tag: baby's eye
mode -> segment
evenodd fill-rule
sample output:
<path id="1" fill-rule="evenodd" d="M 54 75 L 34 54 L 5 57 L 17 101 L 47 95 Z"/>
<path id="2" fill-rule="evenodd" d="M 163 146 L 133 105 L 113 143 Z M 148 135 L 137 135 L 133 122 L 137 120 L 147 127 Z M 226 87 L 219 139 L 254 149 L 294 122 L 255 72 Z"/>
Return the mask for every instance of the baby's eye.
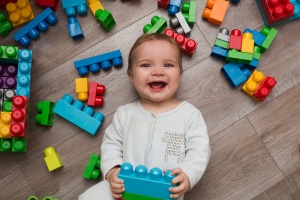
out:
<path id="1" fill-rule="evenodd" d="M 141 64 L 141 67 L 150 67 L 150 65 L 145 63 L 146 64 Z"/>
<path id="2" fill-rule="evenodd" d="M 173 67 L 174 65 L 169 63 L 164 65 L 166 67 Z"/>

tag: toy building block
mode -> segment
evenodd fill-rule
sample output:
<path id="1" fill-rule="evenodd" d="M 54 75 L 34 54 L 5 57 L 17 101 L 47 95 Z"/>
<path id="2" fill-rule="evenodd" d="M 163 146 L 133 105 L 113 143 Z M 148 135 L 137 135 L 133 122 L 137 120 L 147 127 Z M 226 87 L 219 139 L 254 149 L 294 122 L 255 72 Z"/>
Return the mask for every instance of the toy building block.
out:
<path id="1" fill-rule="evenodd" d="M 62 5 L 68 18 L 76 16 L 76 12 L 77 13 L 80 15 L 85 15 L 87 13 L 87 9 L 86 0 L 75 0 L 77 1 L 71 0 L 62 0 Z"/>
<path id="2" fill-rule="evenodd" d="M 35 0 L 36 5 L 46 8 L 49 7 L 53 10 L 56 11 L 57 9 L 59 0 Z"/>
<path id="3" fill-rule="evenodd" d="M 187 36 L 190 35 L 191 31 L 191 30 L 188 24 L 184 18 L 181 12 L 179 12 L 175 14 L 175 17 L 170 18 L 170 26 L 174 29 L 177 34 L 182 34 Z"/>
<path id="4" fill-rule="evenodd" d="M 7 36 L 8 34 L 12 29 L 13 28 L 11 22 L 7 20 L 3 12 L 0 11 L 0 35 L 3 37 Z"/>
<path id="5" fill-rule="evenodd" d="M 49 171 L 52 171 L 60 168 L 63 167 L 63 164 L 61 159 L 59 155 L 58 155 L 53 147 L 49 147 L 44 150 L 44 152 L 45 156 L 44 159 Z"/>
<path id="6" fill-rule="evenodd" d="M 10 136 L 13 137 L 25 137 L 26 131 L 27 121 L 28 99 L 26 96 L 14 96 L 13 99 L 13 106 L 11 116 L 12 117 L 10 129 Z"/>
<path id="7" fill-rule="evenodd" d="M 78 74 L 82 76 L 88 74 L 89 70 L 93 73 L 99 72 L 102 67 L 103 70 L 107 70 L 110 69 L 112 65 L 116 67 L 118 67 L 122 66 L 123 60 L 122 62 L 122 57 L 120 49 L 115 51 L 110 52 L 103 54 L 102 54 L 92 57 L 80 60 L 74 62 L 75 67 L 78 71 Z"/>
<path id="8" fill-rule="evenodd" d="M 11 116 L 11 112 L 1 112 L 0 115 L 0 138 L 10 138 L 10 132 L 11 118 L 12 120 Z"/>
<path id="9" fill-rule="evenodd" d="M 161 198 L 148 197 L 148 196 L 133 194 L 134 193 L 129 193 L 125 191 L 126 192 L 122 193 L 122 200 L 165 200 Z"/>
<path id="10" fill-rule="evenodd" d="M 16 0 L 1 0 L 0 3 L 0 8 L 1 6 L 4 10 L 6 6 L 8 3 L 15 3 L 18 1 Z"/>
<path id="11" fill-rule="evenodd" d="M 151 20 L 151 24 L 146 24 L 143 29 L 144 33 L 160 33 L 164 31 L 167 27 L 167 21 L 166 19 L 162 17 L 154 16 Z"/>
<path id="12" fill-rule="evenodd" d="M 182 5 L 182 13 L 185 19 L 191 28 L 192 27 L 193 27 L 196 20 L 196 8 L 197 4 L 196 0 L 190 0 L 190 2 L 183 2 Z"/>
<path id="13" fill-rule="evenodd" d="M 244 64 L 241 63 L 229 62 L 221 68 L 221 71 L 222 73 L 228 81 L 232 88 L 236 87 L 242 83 L 246 81 L 251 74 L 249 70 L 245 68 L 243 70 Z"/>
<path id="14" fill-rule="evenodd" d="M 168 9 L 170 0 L 158 0 L 157 3 L 158 1 L 158 6 L 159 8 L 163 8 Z"/>
<path id="15" fill-rule="evenodd" d="M 212 51 L 210 55 L 216 57 L 223 59 L 226 59 L 228 55 L 228 50 L 225 49 L 221 47 L 217 46 L 213 46 L 213 47 Z"/>
<path id="16" fill-rule="evenodd" d="M 106 10 L 107 9 L 101 10 L 103 9 L 98 9 L 95 14 L 96 19 L 100 22 L 100 23 L 107 31 L 111 31 L 112 29 L 116 24 L 116 23 L 110 11 Z"/>
<path id="17" fill-rule="evenodd" d="M 260 46 L 261 46 L 264 41 L 266 38 L 266 36 L 265 36 L 261 33 L 256 30 L 252 30 L 248 28 L 246 29 L 245 29 L 243 33 L 244 33 L 248 32 L 252 34 L 252 37 L 254 41 L 255 45 Z"/>
<path id="18" fill-rule="evenodd" d="M 104 101 L 102 96 L 99 95 L 103 95 L 105 92 L 105 86 L 97 83 L 98 82 L 91 82 L 90 85 L 89 90 L 88 101 L 88 105 L 91 106 L 102 106 Z"/>
<path id="19" fill-rule="evenodd" d="M 254 46 L 253 59 L 252 58 L 251 62 L 247 63 L 246 65 L 252 68 L 257 68 L 258 66 L 261 55 L 260 51 L 261 53 L 260 47 L 256 46 Z"/>
<path id="20" fill-rule="evenodd" d="M 204 10 L 202 15 L 203 17 L 204 18 L 208 20 L 208 22 L 212 23 L 216 25 L 221 25 L 221 24 L 223 21 L 229 2 L 225 0 L 207 0 L 206 7 Z"/>
<path id="21" fill-rule="evenodd" d="M 118 177 L 124 181 L 124 185 L 127 193 L 131 193 L 133 194 L 140 195 L 148 197 L 166 199 L 170 199 L 170 195 L 169 188 L 174 186 L 170 183 L 175 176 L 175 175 L 171 176 L 171 170 L 166 171 L 162 176 L 162 170 L 158 168 L 152 168 L 148 174 L 147 172 L 147 168 L 142 165 L 137 166 L 134 172 L 133 167 L 130 163 L 123 163 L 121 166 L 121 170 L 119 174 L 118 173 Z"/>
<path id="22" fill-rule="evenodd" d="M 12 139 L 10 138 L 0 138 L 0 152 L 12 152 Z"/>
<path id="23" fill-rule="evenodd" d="M 233 29 L 231 32 L 230 36 L 229 45 L 229 49 L 235 49 L 241 51 L 242 45 L 242 38 L 241 31 L 237 29 Z"/>
<path id="24" fill-rule="evenodd" d="M 87 101 L 88 99 L 89 94 L 87 93 L 89 93 L 88 86 L 88 79 L 86 78 L 76 78 L 75 81 L 75 86 L 76 92 L 78 96 L 78 100 L 83 101 Z"/>
<path id="25" fill-rule="evenodd" d="M 174 38 L 174 40 L 178 43 L 181 48 L 181 51 L 185 54 L 192 56 L 194 53 L 198 44 L 195 40 L 186 38 L 182 35 L 180 34 L 176 34 L 173 30 L 168 28 L 164 32 L 164 34 L 169 36 L 170 37 Z"/>
<path id="26" fill-rule="evenodd" d="M 256 0 L 258 6 L 264 22 L 266 26 L 272 26 L 280 24 L 291 20 L 292 16 L 293 18 L 297 9 L 295 5 L 291 2 L 297 2 L 293 0 Z"/>
<path id="27" fill-rule="evenodd" d="M 101 164 L 101 160 L 100 156 L 96 155 L 97 154 L 92 154 L 86 167 L 82 176 L 87 179 L 91 179 L 96 180 L 100 178 L 101 173 L 100 168 Z"/>
<path id="28" fill-rule="evenodd" d="M 179 13 L 180 6 L 181 8 L 182 0 L 170 0 L 169 5 L 168 11 L 169 15 L 174 16 L 178 11 Z"/>
<path id="29" fill-rule="evenodd" d="M 13 26 L 13 27 L 17 28 L 22 26 L 27 23 L 34 18 L 34 13 L 33 15 L 32 9 L 30 5 L 28 0 L 19 0 L 15 3 L 9 3 L 6 5 L 6 9 L 9 15 L 10 20 Z"/>
<path id="30" fill-rule="evenodd" d="M 13 46 L 0 46 L 0 57 L 1 63 L 18 63 L 18 48 Z"/>
<path id="31" fill-rule="evenodd" d="M 48 24 L 53 25 L 57 23 L 57 18 L 53 11 L 49 8 L 47 8 L 42 12 L 26 25 L 14 34 L 13 38 L 22 45 L 27 47 L 30 43 L 30 39 L 29 38 L 33 39 L 37 39 L 40 35 L 39 31 L 43 32 L 47 31 L 49 27 Z"/>
<path id="32" fill-rule="evenodd" d="M 35 119 L 37 124 L 39 124 L 48 126 L 52 126 L 53 124 L 54 114 L 53 110 L 55 105 L 55 103 L 48 100 L 43 100 L 45 101 L 38 102 L 37 107 L 37 109 L 39 113 L 37 114 Z"/>
<path id="33" fill-rule="evenodd" d="M 273 28 L 263 27 L 261 31 L 259 32 L 262 33 L 265 37 L 266 35 L 266 38 L 262 44 L 261 47 L 262 52 L 266 51 L 268 49 L 275 38 L 278 32 L 277 30 Z"/>
<path id="34" fill-rule="evenodd" d="M 252 53 L 253 53 L 254 49 L 254 40 L 252 38 L 252 34 L 250 33 L 245 33 L 243 34 L 242 45 L 241 52 Z"/>
<path id="35" fill-rule="evenodd" d="M 16 94 L 21 96 L 25 96 L 29 98 L 30 98 L 30 90 L 31 72 L 32 65 L 31 62 L 32 56 L 32 52 L 28 50 L 19 50 L 19 55 L 22 55 L 24 59 L 22 60 L 24 61 L 19 61 L 18 67 L 17 84 L 17 90 Z"/>
<path id="36" fill-rule="evenodd" d="M 12 140 L 12 152 L 26 152 L 26 138 L 21 138 L 13 137 Z"/>
<path id="37" fill-rule="evenodd" d="M 253 94 L 257 89 L 262 81 L 263 81 L 265 77 L 263 73 L 259 71 L 255 70 L 254 70 L 252 74 L 242 88 L 242 92 L 243 91 L 250 96 L 253 96 Z"/>
<path id="38" fill-rule="evenodd" d="M 275 78 L 267 76 L 266 76 L 264 80 L 262 82 L 258 88 L 253 94 L 253 96 L 257 101 L 261 102 L 265 100 L 273 88 L 276 84 L 277 83 L 275 79 Z"/>
<path id="39" fill-rule="evenodd" d="M 250 53 L 240 52 L 238 50 L 232 49 L 228 51 L 228 54 L 226 60 L 227 61 L 235 62 L 239 62 L 247 64 L 251 62 L 253 58 L 253 54 Z"/>
<path id="40" fill-rule="evenodd" d="M 100 10 L 104 10 L 104 8 L 100 1 L 98 0 L 88 0 L 88 2 L 90 9 L 92 12 L 95 17 L 95 15 L 97 10 L 102 9 Z"/>
<path id="41" fill-rule="evenodd" d="M 99 112 L 95 112 L 94 114 L 94 109 L 88 106 L 84 106 L 82 102 L 78 100 L 74 100 L 72 96 L 68 94 L 65 94 L 62 99 L 58 100 L 58 101 L 55 106 L 53 111 L 57 114 L 86 131 L 92 135 L 95 135 L 100 127 L 104 119 L 104 115 Z"/>
<path id="42" fill-rule="evenodd" d="M 72 17 L 68 18 L 68 31 L 70 36 L 74 41 L 84 37 L 81 27 L 76 17 Z"/>

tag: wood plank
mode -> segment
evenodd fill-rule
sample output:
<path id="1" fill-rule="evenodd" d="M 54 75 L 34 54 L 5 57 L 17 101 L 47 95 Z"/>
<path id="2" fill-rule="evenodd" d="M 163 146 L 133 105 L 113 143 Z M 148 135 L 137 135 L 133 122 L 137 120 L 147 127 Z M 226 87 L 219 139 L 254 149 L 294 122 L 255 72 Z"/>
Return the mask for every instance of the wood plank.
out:
<path id="1" fill-rule="evenodd" d="M 249 122 L 246 118 L 243 118 L 231 126 L 225 129 L 218 134 L 212 137 L 210 141 L 212 152 L 211 158 L 206 172 L 198 184 L 186 195 L 185 199 L 191 200 L 220 199 L 250 199 L 281 180 L 284 178 L 278 167 L 259 138 Z"/>
<path id="2" fill-rule="evenodd" d="M 264 106 L 251 113 L 247 116 L 249 120 L 266 146 L 276 162 L 285 176 L 287 176 L 300 168 L 299 157 L 299 143 L 300 139 L 299 135 L 300 125 L 299 120 L 300 122 L 300 84 L 298 84 L 292 88 Z"/>

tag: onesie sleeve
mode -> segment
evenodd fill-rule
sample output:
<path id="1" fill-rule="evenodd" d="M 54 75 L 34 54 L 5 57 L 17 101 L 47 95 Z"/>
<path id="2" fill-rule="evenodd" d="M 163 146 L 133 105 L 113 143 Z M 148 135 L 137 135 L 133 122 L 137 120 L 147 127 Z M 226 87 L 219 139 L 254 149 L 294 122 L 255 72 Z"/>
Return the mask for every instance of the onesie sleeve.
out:
<path id="1" fill-rule="evenodd" d="M 192 188 L 197 184 L 203 175 L 205 171 L 208 164 L 210 158 L 211 152 L 209 141 L 209 136 L 207 131 L 207 127 L 200 111 L 196 107 L 187 118 L 185 122 L 186 123 L 185 138 L 186 139 L 185 144 L 185 157 L 182 163 L 179 164 L 179 166 L 188 177 L 190 181 L 191 187 Z"/>
<path id="2" fill-rule="evenodd" d="M 101 147 L 101 169 L 103 176 L 104 180 L 105 178 L 107 173 L 115 166 L 123 164 L 123 133 L 122 129 L 121 124 L 122 113 L 120 108 L 118 108 L 118 109 L 114 115 L 112 122 L 106 129 L 104 135 Z"/>

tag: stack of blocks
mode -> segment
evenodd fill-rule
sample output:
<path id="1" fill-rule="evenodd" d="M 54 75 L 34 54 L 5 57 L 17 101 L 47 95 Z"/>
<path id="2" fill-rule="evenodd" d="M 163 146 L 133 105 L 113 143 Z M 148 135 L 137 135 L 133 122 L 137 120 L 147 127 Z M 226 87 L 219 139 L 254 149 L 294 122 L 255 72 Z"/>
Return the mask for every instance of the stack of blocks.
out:
<path id="1" fill-rule="evenodd" d="M 0 46 L 0 69 L 1 101 L 0 106 L 1 104 L 0 135 L 0 152 L 26 152 L 26 132 L 28 123 L 27 119 L 28 111 L 28 103 L 30 95 L 31 64 L 32 60 L 32 52 L 28 50 L 20 50 L 16 47 L 10 46 Z"/>
<path id="2" fill-rule="evenodd" d="M 171 200 L 170 195 L 169 188 L 175 186 L 170 183 L 175 176 L 176 175 L 171 175 L 171 170 L 166 171 L 162 176 L 162 170 L 158 168 L 152 168 L 148 174 L 146 166 L 141 165 L 137 166 L 133 171 L 133 166 L 129 163 L 123 163 L 121 166 L 121 170 L 119 174 L 118 173 L 118 178 L 123 179 L 126 190 L 122 195 L 122 199 L 127 200 L 136 200 L 140 199 L 155 200 Z"/>

